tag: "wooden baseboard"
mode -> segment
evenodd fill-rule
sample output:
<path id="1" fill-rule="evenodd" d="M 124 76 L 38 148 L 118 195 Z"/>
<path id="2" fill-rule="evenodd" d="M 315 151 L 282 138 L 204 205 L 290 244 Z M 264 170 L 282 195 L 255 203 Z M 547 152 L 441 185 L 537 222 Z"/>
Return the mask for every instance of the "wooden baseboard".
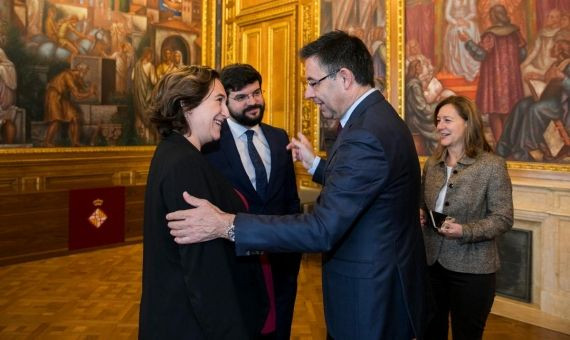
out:
<path id="1" fill-rule="evenodd" d="M 538 306 L 512 300 L 498 296 L 495 299 L 491 313 L 497 315 L 512 319 L 537 326 L 562 333 L 570 335 L 570 320 L 565 319 L 545 313 L 538 308 Z"/>

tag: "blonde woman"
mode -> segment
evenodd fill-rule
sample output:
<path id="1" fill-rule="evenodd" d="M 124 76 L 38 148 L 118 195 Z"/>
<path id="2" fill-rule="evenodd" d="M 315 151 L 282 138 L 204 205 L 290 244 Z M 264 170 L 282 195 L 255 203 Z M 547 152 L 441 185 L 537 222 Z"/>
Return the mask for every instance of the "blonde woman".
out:
<path id="1" fill-rule="evenodd" d="M 420 211 L 426 250 L 430 280 L 434 291 L 437 312 L 428 328 L 426 339 L 447 339 L 448 318 L 451 314 L 453 339 L 481 339 L 486 321 L 495 297 L 495 273 L 499 268 L 500 264 L 496 238 L 511 229 L 513 222 L 512 188 L 505 160 L 491 152 L 491 148 L 484 138 L 482 120 L 472 101 L 462 96 L 452 96 L 443 100 L 435 109 L 434 122 L 439 138 L 439 144 L 435 152 L 426 162 L 422 176 L 422 195 L 423 207 Z M 429 210 L 445 214 L 449 217 L 438 230 L 426 224 Z"/>

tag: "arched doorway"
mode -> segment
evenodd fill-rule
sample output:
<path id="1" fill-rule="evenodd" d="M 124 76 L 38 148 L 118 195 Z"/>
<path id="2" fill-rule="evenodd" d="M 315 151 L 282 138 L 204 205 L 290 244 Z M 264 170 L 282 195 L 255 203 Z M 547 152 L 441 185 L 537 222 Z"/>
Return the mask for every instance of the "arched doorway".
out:
<path id="1" fill-rule="evenodd" d="M 182 55 L 182 62 L 185 66 L 193 63 L 190 56 L 190 50 L 188 45 L 182 37 L 178 35 L 173 35 L 164 39 L 164 40 L 161 46 L 160 55 L 163 56 L 165 49 L 169 49 L 174 52 L 179 50 Z"/>

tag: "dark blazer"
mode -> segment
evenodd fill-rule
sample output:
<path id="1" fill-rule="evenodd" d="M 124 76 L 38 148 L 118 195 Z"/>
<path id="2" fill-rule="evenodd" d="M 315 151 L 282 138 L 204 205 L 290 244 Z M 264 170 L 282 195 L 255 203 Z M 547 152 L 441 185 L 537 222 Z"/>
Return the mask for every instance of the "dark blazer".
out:
<path id="1" fill-rule="evenodd" d="M 295 177 L 293 160 L 290 152 L 285 149 L 290 140 L 285 131 L 263 123 L 259 124 L 269 145 L 271 157 L 271 169 L 266 198 L 262 200 L 251 183 L 242 163 L 232 133 L 226 121 L 222 126 L 220 140 L 206 145 L 203 149 L 203 153 L 211 164 L 219 170 L 246 198 L 250 206 L 249 212 L 253 214 L 279 215 L 300 213 L 300 206 Z M 300 253 L 274 253 L 269 255 L 273 277 L 274 289 L 276 301 L 276 339 L 289 339 L 297 288 L 297 278 L 301 257 Z"/>
<path id="2" fill-rule="evenodd" d="M 244 211 L 244 206 L 231 185 L 216 169 L 212 167 L 194 146 L 180 134 L 173 133 L 160 142 L 151 161 L 145 196 L 144 221 L 142 298 L 140 308 L 139 339 L 253 339 L 260 334 L 268 310 L 266 293 L 258 256 L 237 257 L 233 243 L 219 239 L 192 245 L 177 245 L 169 233 L 165 216 L 169 212 L 188 208 L 182 197 L 183 190 L 210 200 L 227 211 Z"/>
<path id="3" fill-rule="evenodd" d="M 356 108 L 331 149 L 326 164 L 322 161 L 314 177 L 324 185 L 312 213 L 279 217 L 238 214 L 235 220 L 236 248 L 239 255 L 255 250 L 323 252 L 323 295 L 328 334 L 335 339 L 389 339 L 422 338 L 425 311 L 426 269 L 425 251 L 419 221 L 420 168 L 412 137 L 406 125 L 380 93 L 375 91 L 363 100 Z"/>

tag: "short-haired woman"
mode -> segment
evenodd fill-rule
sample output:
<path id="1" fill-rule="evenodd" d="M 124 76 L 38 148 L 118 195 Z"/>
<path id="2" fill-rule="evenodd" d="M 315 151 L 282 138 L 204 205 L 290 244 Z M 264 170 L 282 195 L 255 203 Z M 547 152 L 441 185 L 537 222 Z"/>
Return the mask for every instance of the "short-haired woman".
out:
<path id="1" fill-rule="evenodd" d="M 267 315 L 267 297 L 258 256 L 237 258 L 233 243 L 221 238 L 193 245 L 177 245 L 170 234 L 165 216 L 169 212 L 188 208 L 181 195 L 185 191 L 196 196 L 207 198 L 225 211 L 239 212 L 246 209 L 238 194 L 220 173 L 207 162 L 200 152 L 203 145 L 220 137 L 220 127 L 229 114 L 226 105 L 226 94 L 216 71 L 206 67 L 190 66 L 168 74 L 159 82 L 153 92 L 150 121 L 155 124 L 162 139 L 158 145 L 150 166 L 145 196 L 144 217 L 143 284 L 140 310 L 139 339 L 254 339 L 260 334 Z"/>

